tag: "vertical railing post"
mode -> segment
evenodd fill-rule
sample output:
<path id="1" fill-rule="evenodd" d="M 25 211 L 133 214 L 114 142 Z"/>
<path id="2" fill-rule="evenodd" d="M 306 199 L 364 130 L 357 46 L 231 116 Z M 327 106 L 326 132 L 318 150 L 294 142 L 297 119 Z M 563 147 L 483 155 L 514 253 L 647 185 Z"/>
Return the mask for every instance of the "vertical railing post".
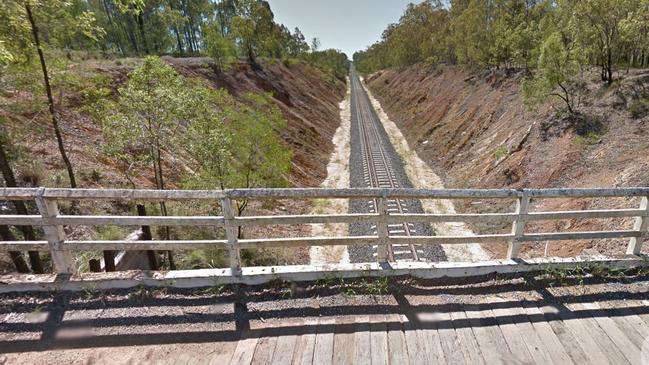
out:
<path id="1" fill-rule="evenodd" d="M 240 250 L 238 246 L 238 227 L 236 224 L 234 217 L 234 212 L 232 206 L 231 200 L 228 196 L 221 199 L 221 204 L 225 225 L 225 230 L 231 271 L 233 275 L 241 275 L 241 263 Z"/>
<path id="2" fill-rule="evenodd" d="M 513 237 L 508 246 L 507 259 L 517 258 L 520 250 L 521 243 L 519 240 L 523 235 L 526 222 L 525 218 L 528 212 L 530 200 L 530 198 L 524 189 L 522 195 L 517 198 L 516 207 L 515 213 L 517 214 L 516 220 L 512 223 L 512 233 Z"/>
<path id="3" fill-rule="evenodd" d="M 377 258 L 379 262 L 386 262 L 388 257 L 388 246 L 389 242 L 387 222 L 387 199 L 383 196 L 377 200 L 379 217 L 378 216 L 377 227 L 378 240 L 377 249 Z"/>
<path id="4" fill-rule="evenodd" d="M 43 189 L 36 198 L 36 203 L 40 213 L 45 223 L 43 226 L 45 237 L 48 242 L 52 261 L 55 272 L 63 274 L 72 274 L 76 271 L 71 251 L 65 249 L 65 233 L 61 225 L 46 223 L 58 217 L 59 213 L 58 206 L 55 200 L 50 200 L 43 197 Z"/>
<path id="5" fill-rule="evenodd" d="M 640 253 L 642 246 L 644 237 L 646 236 L 649 224 L 649 197 L 645 196 L 646 197 L 642 197 L 639 209 L 643 211 L 640 216 L 636 217 L 634 225 L 633 230 L 639 232 L 639 237 L 634 237 L 630 238 L 629 243 L 627 249 L 627 254 L 632 254 L 636 255 Z"/>

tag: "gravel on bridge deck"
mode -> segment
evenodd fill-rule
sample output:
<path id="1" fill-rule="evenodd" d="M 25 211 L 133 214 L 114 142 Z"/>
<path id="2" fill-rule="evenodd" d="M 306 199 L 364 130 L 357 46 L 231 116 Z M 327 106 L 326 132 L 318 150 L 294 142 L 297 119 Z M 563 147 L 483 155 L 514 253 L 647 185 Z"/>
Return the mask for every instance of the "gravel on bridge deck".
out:
<path id="1" fill-rule="evenodd" d="M 103 292 L 0 295 L 0 364 L 114 364 L 133 363 L 178 364 L 518 364 L 640 364 L 646 361 L 646 339 L 649 334 L 649 283 L 645 278 L 625 278 L 626 283 L 565 279 L 562 287 L 550 287 L 547 281 L 500 280 L 474 284 L 444 285 L 411 280 L 391 281 L 382 295 L 368 295 L 381 282 L 311 283 L 290 288 L 279 286 L 247 289 L 237 298 L 229 288 L 191 291 L 134 289 Z M 247 307 L 233 304 L 243 299 Z"/>

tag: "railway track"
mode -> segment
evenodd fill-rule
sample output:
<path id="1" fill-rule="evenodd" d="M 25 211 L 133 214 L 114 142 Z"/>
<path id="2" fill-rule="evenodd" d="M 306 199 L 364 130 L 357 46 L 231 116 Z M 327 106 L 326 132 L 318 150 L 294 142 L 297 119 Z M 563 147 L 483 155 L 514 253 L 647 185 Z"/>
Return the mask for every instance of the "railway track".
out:
<path id="1" fill-rule="evenodd" d="M 350 75 L 352 93 L 354 97 L 354 105 L 357 112 L 357 120 L 360 138 L 362 158 L 363 179 L 367 187 L 380 188 L 396 188 L 400 186 L 391 161 L 386 152 L 384 144 L 390 142 L 382 140 L 378 128 L 378 121 L 368 97 L 356 73 L 352 71 Z M 410 244 L 390 244 L 388 248 L 388 259 L 392 261 L 403 260 L 418 261 L 420 256 L 418 245 Z M 388 236 L 411 236 L 417 233 L 415 225 L 411 223 L 388 224 Z M 403 199 L 387 199 L 387 212 L 391 214 L 408 213 L 409 208 Z M 367 201 L 369 212 L 377 212 L 378 200 L 374 199 Z M 377 234 L 377 225 L 371 225 L 372 234 Z M 377 247 L 375 246 L 373 255 L 377 255 Z"/>

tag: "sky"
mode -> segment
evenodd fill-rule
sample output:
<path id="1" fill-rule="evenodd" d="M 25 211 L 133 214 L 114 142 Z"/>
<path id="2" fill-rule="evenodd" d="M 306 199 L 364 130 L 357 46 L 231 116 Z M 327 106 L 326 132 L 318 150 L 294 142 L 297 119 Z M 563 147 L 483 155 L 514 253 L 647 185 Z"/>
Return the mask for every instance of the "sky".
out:
<path id="1" fill-rule="evenodd" d="M 321 49 L 333 48 L 341 50 L 351 59 L 355 51 L 364 49 L 373 43 L 379 40 L 383 31 L 389 23 L 396 23 L 405 10 L 408 3 L 420 1 L 414 0 L 267 0 L 270 4 L 275 17 L 275 21 L 285 25 L 292 31 L 296 26 L 300 29 L 309 43 L 314 36 L 321 40 Z"/>

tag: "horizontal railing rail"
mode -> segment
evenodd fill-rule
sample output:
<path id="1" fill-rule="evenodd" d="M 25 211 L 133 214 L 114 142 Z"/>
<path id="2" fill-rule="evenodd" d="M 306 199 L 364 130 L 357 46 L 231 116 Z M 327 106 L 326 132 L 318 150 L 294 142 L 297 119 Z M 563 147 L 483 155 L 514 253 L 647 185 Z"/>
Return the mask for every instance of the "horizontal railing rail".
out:
<path id="1" fill-rule="evenodd" d="M 0 215 L 0 225 L 22 226 L 27 225 L 44 227 L 45 239 L 40 241 L 0 241 L 0 251 L 49 251 L 56 271 L 60 273 L 75 273 L 72 251 L 99 250 L 169 250 L 220 249 L 229 250 L 231 275 L 239 275 L 241 271 L 240 250 L 273 247 L 323 246 L 338 245 L 378 245 L 381 249 L 391 244 L 458 244 L 500 242 L 508 245 L 507 259 L 517 258 L 522 242 L 629 238 L 627 254 L 639 254 L 647 229 L 649 214 L 648 201 L 649 187 L 631 188 L 517 189 L 382 189 L 366 188 L 332 189 L 307 188 L 283 189 L 181 190 L 91 189 L 31 188 L 0 188 L 0 200 L 35 200 L 40 215 Z M 388 199 L 510 199 L 516 202 L 515 211 L 502 213 L 468 213 L 446 214 L 414 213 L 390 214 L 383 208 L 376 213 L 314 214 L 295 215 L 235 216 L 231 201 L 245 199 L 369 199 L 377 199 L 380 208 Z M 272 225 L 374 223 L 379 227 L 399 223 L 442 223 L 447 222 L 498 223 L 512 223 L 511 233 L 461 236 L 386 236 L 381 234 L 369 236 L 301 237 L 250 239 L 238 239 L 237 227 Z M 62 215 L 57 207 L 60 201 L 80 201 L 84 200 L 147 201 L 151 202 L 170 201 L 204 200 L 218 202 L 221 208 L 221 215 L 209 216 L 139 216 L 109 215 Z M 212 240 L 160 240 L 136 241 L 68 240 L 62 227 L 75 225 L 90 226 L 208 226 L 224 228 L 224 238 Z M 633 229 L 571 232 L 525 232 L 525 223 L 543 220 L 621 218 L 635 217 Z M 529 209 L 531 199 L 560 198 L 616 198 L 641 197 L 640 206 L 628 208 L 537 212 Z"/>

